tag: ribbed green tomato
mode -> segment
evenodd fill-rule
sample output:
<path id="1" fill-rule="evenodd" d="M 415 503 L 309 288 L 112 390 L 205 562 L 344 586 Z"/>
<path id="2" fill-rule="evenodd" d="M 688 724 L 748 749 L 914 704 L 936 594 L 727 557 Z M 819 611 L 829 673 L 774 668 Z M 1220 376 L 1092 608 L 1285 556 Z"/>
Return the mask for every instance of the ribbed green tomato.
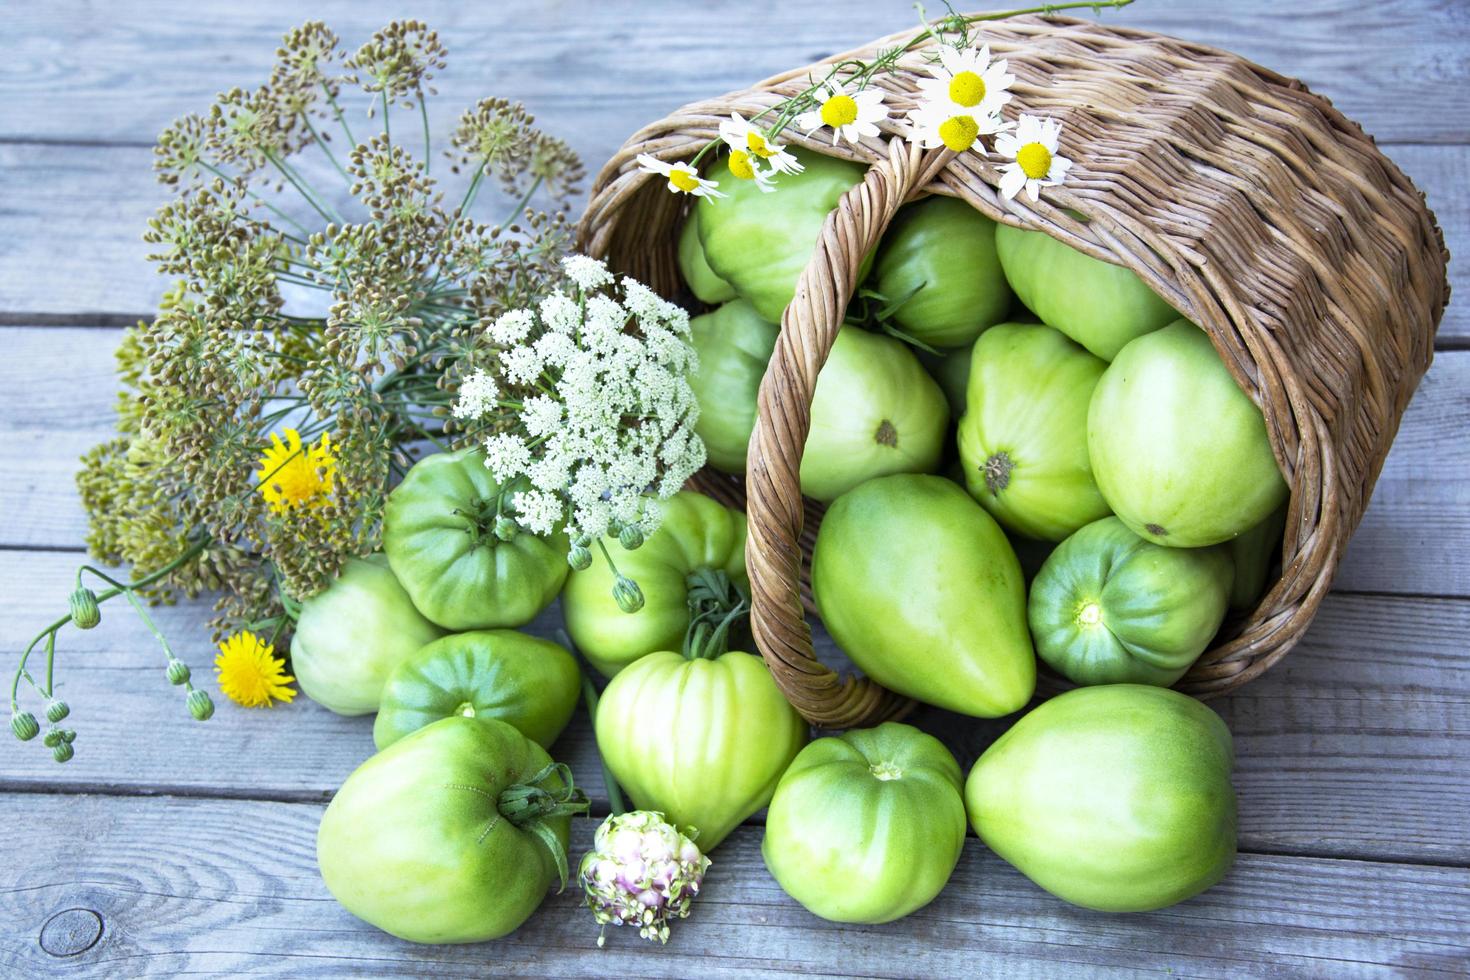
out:
<path id="1" fill-rule="evenodd" d="M 507 805 L 506 791 L 530 782 L 552 764 L 545 751 L 511 726 L 495 719 L 458 717 L 440 720 L 402 739 L 365 761 L 344 783 L 325 812 L 317 834 L 317 862 L 328 889 L 349 912 L 392 935 L 419 943 L 466 943 L 502 937 L 520 926 L 538 907 L 560 875 L 548 842 L 555 841 L 564 854 L 569 837 L 569 815 L 528 816 Z M 566 788 L 554 770 L 534 784 L 556 795 Z"/>
<path id="2" fill-rule="evenodd" d="M 373 731 L 375 745 L 381 750 L 407 735 L 445 717 L 490 717 L 509 723 L 544 748 L 549 748 L 569 721 L 580 696 L 580 672 L 573 656 L 557 643 L 510 630 L 488 630 L 455 634 L 433 641 L 397 665 L 385 683 Z"/>
<path id="3" fill-rule="evenodd" d="M 807 724 L 782 695 L 760 657 L 742 652 L 728 652 L 713 659 L 689 659 L 678 653 L 660 650 L 629 664 L 609 682 L 598 704 L 595 722 L 597 743 L 604 762 L 638 809 L 660 811 L 673 825 L 698 829 L 697 844 L 706 853 L 719 844 L 736 826 L 769 802 L 779 779 L 808 738 Z"/>
<path id="4" fill-rule="evenodd" d="M 707 304 L 716 305 L 735 298 L 735 290 L 709 268 L 698 234 L 698 209 L 689 212 L 681 231 L 677 249 L 677 260 L 680 273 L 696 298 Z"/>
<path id="5" fill-rule="evenodd" d="M 624 613 L 613 596 L 615 577 L 596 547 L 590 568 L 570 574 L 562 598 L 562 610 L 570 637 L 595 668 L 609 678 L 640 657 L 658 650 L 680 649 L 691 618 L 690 583 L 704 573 L 721 573 L 741 589 L 746 588 L 745 553 L 746 524 L 744 515 L 696 492 L 682 491 L 662 504 L 662 523 L 637 550 L 625 550 L 614 535 L 602 541 L 622 574 L 638 583 L 646 602 L 636 613 Z"/>
<path id="6" fill-rule="evenodd" d="M 1088 448 L 1095 480 L 1112 510 L 1136 533 L 1156 543 L 1174 547 L 1201 547 L 1225 541 L 1260 523 L 1287 499 L 1288 491 L 1272 452 L 1261 412 L 1235 383 L 1204 331 L 1187 321 L 1179 320 L 1128 345 L 1110 365 L 1095 389 L 1088 417 Z"/>
<path id="7" fill-rule="evenodd" d="M 1040 324 L 1003 324 L 986 331 L 973 346 L 966 398 L 966 411 L 958 426 L 958 446 L 969 493 L 1006 528 L 1036 539 L 1058 541 L 1110 511 L 1093 478 L 1087 447 L 1087 416 L 1092 393 L 1107 365 L 1054 329 Z"/>
<path id="8" fill-rule="evenodd" d="M 943 393 L 907 346 L 894 339 L 853 327 L 842 327 L 819 375 L 811 408 L 811 425 L 800 466 L 801 492 L 818 500 L 829 501 L 871 478 L 893 473 L 932 472 L 939 466 L 950 416 Z"/>
<path id="9" fill-rule="evenodd" d="M 928 703 L 978 717 L 999 717 L 1023 708 L 1035 691 L 1036 663 L 1026 624 L 1024 580 L 1016 557 L 998 524 L 955 483 L 937 476 L 897 475 L 872 480 L 839 498 L 826 512 L 817 537 L 812 564 L 812 588 L 820 616 L 832 636 L 858 667 L 885 687 Z"/>
<path id="10" fill-rule="evenodd" d="M 996 253 L 996 224 L 960 199 L 946 197 L 932 197 L 901 208 L 882 242 L 870 285 L 891 302 L 909 296 L 891 318 L 900 329 L 922 343 L 941 349 L 968 345 L 987 327 L 1004 319 L 1014 301 Z"/>
<path id="11" fill-rule="evenodd" d="M 1008 281 L 1021 301 L 1047 324 L 1059 330 L 1105 361 L 1111 361 L 1129 341 L 1165 326 L 1180 316 L 1130 270 L 1091 257 L 1041 232 L 1000 225 L 996 234 L 998 256 Z"/>
<path id="12" fill-rule="evenodd" d="M 1230 732 L 1216 714 L 1198 701 L 1168 689 L 1143 685 L 1109 685 L 1075 689 L 1043 703 L 1010 728 L 979 759 L 968 777 L 964 796 L 971 822 L 983 843 L 1041 887 L 1073 904 L 1105 912 L 1151 911 L 1182 901 L 1217 883 L 1233 864 L 1236 844 L 1236 804 L 1231 779 L 1233 755 Z"/>
<path id="13" fill-rule="evenodd" d="M 1171 685 L 1187 671 L 1216 635 L 1227 608 L 1235 568 L 1223 546 L 1199 549 L 1165 548 L 1138 537 L 1114 516 L 1087 525 L 1061 543 L 1047 560 L 1030 588 L 1028 621 L 1039 658 L 1076 684 L 1088 685 L 1120 683 Z"/>
<path id="14" fill-rule="evenodd" d="M 503 487 L 492 478 L 481 450 L 472 449 L 430 455 L 418 461 L 389 495 L 384 508 L 383 545 L 392 568 L 421 613 L 450 631 L 520 626 L 530 621 L 556 597 L 568 572 L 566 539 L 561 533 L 542 538 L 510 524 L 508 541 L 497 535 L 497 518 L 514 513 L 513 497 L 526 486 L 515 484 Z"/>
<path id="15" fill-rule="evenodd" d="M 764 320 L 777 324 L 794 295 L 797 279 L 812 255 L 823 223 L 844 193 L 864 178 L 864 166 L 793 147 L 789 149 L 805 167 L 803 173 L 782 175 L 777 193 L 763 193 L 752 180 L 721 180 L 723 198 L 699 197 L 695 206 L 698 216 L 698 232 L 709 268 L 752 305 Z"/>
<path id="16" fill-rule="evenodd" d="M 1234 582 L 1231 589 L 1230 608 L 1235 609 L 1247 609 L 1253 607 L 1263 594 L 1272 565 L 1281 555 L 1287 508 L 1284 503 L 1265 520 L 1226 543 L 1234 565 Z"/>
<path id="17" fill-rule="evenodd" d="M 441 636 L 443 631 L 422 616 L 391 571 L 387 561 L 381 554 L 362 559 L 348 559 L 338 577 L 323 592 L 303 602 L 291 643 L 291 668 L 303 694 L 340 715 L 358 715 L 378 710 L 385 679 L 397 665 L 427 643 Z"/>
<path id="18" fill-rule="evenodd" d="M 882 923 L 904 917 L 932 901 L 948 881 L 962 852 L 967 826 L 960 767 L 942 743 L 914 727 L 889 722 L 872 729 L 850 731 L 814 741 L 801 751 L 780 781 L 767 813 L 762 849 L 766 866 L 786 893 L 819 917 L 837 922 Z"/>
<path id="19" fill-rule="evenodd" d="M 707 314 L 693 318 L 690 323 L 692 343 L 698 355 L 699 370 L 688 378 L 700 408 L 695 430 L 705 444 L 709 462 L 721 471 L 744 474 L 748 447 L 757 414 L 757 394 L 780 329 L 762 319 L 745 300 L 734 300 Z"/>

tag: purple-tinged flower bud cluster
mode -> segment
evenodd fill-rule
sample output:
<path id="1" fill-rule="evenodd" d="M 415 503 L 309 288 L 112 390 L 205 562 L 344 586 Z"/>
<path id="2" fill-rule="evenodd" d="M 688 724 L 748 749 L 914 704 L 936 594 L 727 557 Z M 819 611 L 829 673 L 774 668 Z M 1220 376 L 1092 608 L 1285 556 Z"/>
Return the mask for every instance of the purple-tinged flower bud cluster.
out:
<path id="1" fill-rule="evenodd" d="M 610 815 L 596 831 L 593 848 L 583 858 L 578 872 L 587 904 L 602 929 L 609 925 L 636 925 L 642 938 L 667 943 L 670 920 L 687 917 L 710 863 L 691 839 L 663 819 L 663 814 L 646 810 Z M 598 945 L 603 945 L 604 936 L 599 934 Z"/>

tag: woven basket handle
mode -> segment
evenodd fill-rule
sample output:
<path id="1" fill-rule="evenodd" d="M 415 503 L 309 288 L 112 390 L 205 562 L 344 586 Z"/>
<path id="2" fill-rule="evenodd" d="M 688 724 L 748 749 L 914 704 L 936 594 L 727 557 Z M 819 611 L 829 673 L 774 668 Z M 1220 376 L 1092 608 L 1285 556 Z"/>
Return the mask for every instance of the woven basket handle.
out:
<path id="1" fill-rule="evenodd" d="M 810 411 L 818 374 L 828 356 L 857 283 L 858 270 L 903 203 L 921 189 L 953 156 L 947 151 L 926 152 L 897 137 L 889 142 L 889 158 L 872 166 L 862 182 L 846 192 L 824 222 L 815 250 L 797 282 L 794 298 L 784 312 L 780 334 L 758 393 L 758 419 L 751 438 L 746 480 L 748 531 L 746 561 L 751 589 L 751 622 L 756 644 L 784 695 L 808 720 L 819 727 L 846 728 L 878 721 L 902 713 L 911 703 L 865 677 L 843 678 L 816 659 L 801 597 L 803 503 L 799 485 L 799 467 L 810 424 Z"/>

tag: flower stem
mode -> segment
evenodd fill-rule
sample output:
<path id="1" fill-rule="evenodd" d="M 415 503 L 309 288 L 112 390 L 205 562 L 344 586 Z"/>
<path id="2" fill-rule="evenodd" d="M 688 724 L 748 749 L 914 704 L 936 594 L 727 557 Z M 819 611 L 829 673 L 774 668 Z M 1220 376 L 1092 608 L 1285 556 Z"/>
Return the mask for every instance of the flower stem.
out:
<path id="1" fill-rule="evenodd" d="M 430 173 L 432 152 L 431 145 L 430 129 L 425 100 L 422 91 L 418 94 L 418 104 L 422 125 L 424 141 L 424 172 L 426 176 Z"/>
<path id="2" fill-rule="evenodd" d="M 300 115 L 303 122 L 319 147 L 342 177 L 350 186 L 351 178 L 331 150 L 324 139 L 315 128 L 306 112 L 302 111 Z"/>
<path id="3" fill-rule="evenodd" d="M 323 80 L 322 86 L 327 96 L 327 102 L 332 108 L 335 118 L 341 126 L 352 148 L 356 149 L 357 143 L 330 87 Z"/>
<path id="4" fill-rule="evenodd" d="M 509 226 L 520 217 L 528 205 L 532 197 L 542 184 L 543 178 L 538 176 L 532 183 L 521 197 L 514 208 L 502 222 L 502 226 Z"/>

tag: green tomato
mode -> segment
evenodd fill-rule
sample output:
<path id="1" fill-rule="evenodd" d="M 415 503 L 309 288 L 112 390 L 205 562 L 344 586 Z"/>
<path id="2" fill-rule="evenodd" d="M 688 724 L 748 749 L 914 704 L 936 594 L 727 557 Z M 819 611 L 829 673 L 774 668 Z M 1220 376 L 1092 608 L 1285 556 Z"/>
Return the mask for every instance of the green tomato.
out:
<path id="1" fill-rule="evenodd" d="M 985 328 L 1004 319 L 1012 304 L 1012 294 L 998 260 L 996 245 L 996 223 L 957 198 L 933 197 L 901 208 L 883 240 L 874 269 L 873 288 L 891 303 L 909 296 L 890 318 L 908 335 L 929 346 L 947 348 L 970 344 Z"/>
<path id="2" fill-rule="evenodd" d="M 881 923 L 904 917 L 932 901 L 947 883 L 960 857 L 967 828 L 960 767 L 941 742 L 911 726 L 889 722 L 868 730 L 856 730 L 814 741 L 800 752 L 780 781 L 767 813 L 762 851 L 766 866 L 783 889 L 812 913 L 834 922 Z"/>
<path id="3" fill-rule="evenodd" d="M 358 715 L 378 710 L 385 679 L 397 665 L 427 643 L 441 636 L 443 631 L 422 616 L 391 571 L 385 557 L 376 554 L 364 559 L 348 559 L 338 577 L 324 591 L 303 602 L 291 643 L 291 669 L 304 694 L 330 710 L 343 715 Z"/>
<path id="4" fill-rule="evenodd" d="M 706 446 L 709 463 L 724 472 L 744 474 L 748 447 L 757 414 L 757 394 L 779 333 L 778 327 L 762 319 L 748 302 L 736 299 L 707 314 L 691 319 L 691 338 L 699 360 L 699 370 L 688 378 L 701 410 L 694 429 Z"/>
<path id="5" fill-rule="evenodd" d="M 1110 511 L 1093 478 L 1087 447 L 1087 416 L 1092 393 L 1107 365 L 1050 327 L 1037 324 L 1003 324 L 986 331 L 974 345 L 966 397 L 967 410 L 958 427 L 958 446 L 969 493 L 1006 528 L 1035 539 L 1058 541 Z"/>
<path id="6" fill-rule="evenodd" d="M 1091 257 L 1041 232 L 1000 225 L 996 234 L 997 252 L 1008 281 L 1021 301 L 1047 324 L 1059 330 L 1105 361 L 1111 361 L 1130 340 L 1159 329 L 1179 317 L 1177 313 L 1130 270 Z"/>
<path id="7" fill-rule="evenodd" d="M 735 298 L 736 294 L 730 284 L 717 276 L 707 263 L 698 233 L 698 209 L 690 211 L 681 231 L 677 249 L 677 260 L 680 273 L 696 298 L 707 304 L 716 305 Z"/>
<path id="8" fill-rule="evenodd" d="M 567 630 L 576 645 L 598 671 L 610 677 L 640 657 L 658 650 L 680 649 L 691 618 L 690 586 L 702 576 L 721 573 L 742 590 L 748 588 L 745 567 L 746 520 L 743 514 L 695 492 L 683 491 L 661 504 L 662 520 L 658 528 L 636 551 L 624 549 L 615 535 L 602 541 L 621 573 L 637 583 L 645 599 L 643 607 L 632 613 L 623 612 L 613 595 L 616 577 L 595 546 L 592 566 L 569 575 L 561 602 Z"/>
<path id="9" fill-rule="evenodd" d="M 827 502 L 870 478 L 893 473 L 931 472 L 938 468 L 944 447 L 949 417 L 944 394 L 907 346 L 892 338 L 853 327 L 841 328 L 818 378 L 811 409 L 811 424 L 800 466 L 800 484 L 803 494 Z"/>
<path id="10" fill-rule="evenodd" d="M 1261 412 L 1233 380 L 1205 333 L 1188 321 L 1180 320 L 1127 346 L 1099 380 L 1088 414 L 1088 449 L 1096 482 L 1112 510 L 1136 533 L 1156 543 L 1174 547 L 1201 547 L 1225 541 L 1260 523 L 1287 499 L 1288 491 L 1272 452 Z"/>
<path id="11" fill-rule="evenodd" d="M 1227 542 L 1226 546 L 1234 564 L 1234 580 L 1229 604 L 1232 609 L 1248 609 L 1253 607 L 1265 591 L 1268 576 L 1275 561 L 1281 555 L 1287 508 L 1284 503 L 1264 521 Z"/>
<path id="12" fill-rule="evenodd" d="M 810 577 L 818 611 L 830 634 L 860 669 L 885 687 L 925 702 L 977 717 L 1001 717 L 1023 708 L 1035 691 L 1036 663 L 1026 624 L 1024 580 L 1017 558 L 998 524 L 956 484 L 939 476 L 897 475 L 872 480 L 839 498 L 825 513 L 816 541 Z"/>
<path id="13" fill-rule="evenodd" d="M 924 368 L 939 386 L 945 397 L 951 419 L 957 420 L 962 418 L 966 409 L 966 393 L 971 366 L 971 356 L 974 344 L 955 349 L 934 353 L 918 350 L 916 354 Z"/>
<path id="14" fill-rule="evenodd" d="M 573 656 L 557 643 L 510 630 L 489 630 L 455 634 L 433 641 L 397 665 L 385 683 L 373 731 L 375 745 L 381 750 L 420 728 L 446 717 L 488 717 L 507 722 L 544 748 L 550 747 L 572 716 L 581 693 L 580 672 Z"/>
<path id="15" fill-rule="evenodd" d="M 1030 629 L 1039 657 L 1072 682 L 1084 685 L 1130 683 L 1170 686 L 1188 670 L 1217 632 L 1225 614 L 1235 569 L 1224 548 L 1165 548 L 1138 537 L 1115 517 L 1106 517 L 1081 529 L 1061 543 L 1047 560 L 1031 587 L 1028 611 Z"/>
<path id="16" fill-rule="evenodd" d="M 464 630 L 519 626 L 529 622 L 558 595 L 567 574 L 567 544 L 561 532 L 545 538 L 515 528 L 507 541 L 497 536 L 497 516 L 514 513 L 513 498 L 523 485 L 500 486 L 491 476 L 482 451 L 471 449 L 427 456 L 412 467 L 400 485 L 389 494 L 384 510 L 383 546 L 394 571 L 423 615 L 448 630 Z"/>
<path id="17" fill-rule="evenodd" d="M 965 798 L 971 823 L 986 846 L 1043 888 L 1073 905 L 1110 912 L 1148 911 L 1171 905 L 1197 894 L 1222 879 L 1234 860 L 1236 844 L 1236 802 L 1231 780 L 1233 753 L 1230 733 L 1218 716 L 1202 703 L 1169 689 L 1140 685 L 1109 685 L 1075 689 L 1041 704 L 1001 736 L 978 760 L 967 779 Z"/>
<path id="18" fill-rule="evenodd" d="M 664 650 L 648 655 L 627 666 L 607 685 L 598 704 L 595 721 L 597 743 L 604 762 L 638 809 L 660 811 L 675 826 L 696 828 L 698 848 L 708 853 L 745 819 L 768 803 L 781 776 L 807 740 L 807 723 L 783 697 L 760 657 L 735 650 L 713 659 L 691 658 Z"/>
<path id="19" fill-rule="evenodd" d="M 763 193 L 752 180 L 722 181 L 725 198 L 700 197 L 696 203 L 699 236 L 709 268 L 752 305 L 766 322 L 779 323 L 795 292 L 796 283 L 814 251 L 823 222 L 845 192 L 862 181 L 866 168 L 854 163 L 791 147 L 791 151 L 805 167 L 803 173 L 782 175 L 778 193 Z M 860 283 L 867 273 L 861 271 L 857 279 Z"/>
<path id="20" fill-rule="evenodd" d="M 565 855 L 571 818 L 567 815 L 526 818 L 507 805 L 501 794 L 515 786 L 526 785 L 552 764 L 545 751 L 510 725 L 490 718 L 442 719 L 400 740 L 363 763 L 340 788 L 322 818 L 317 837 L 318 865 L 328 889 L 349 912 L 392 935 L 419 943 L 466 943 L 502 937 L 520 926 L 540 904 L 560 874 L 548 841 L 554 841 Z M 554 794 L 566 789 L 555 770 L 536 784 Z"/>

